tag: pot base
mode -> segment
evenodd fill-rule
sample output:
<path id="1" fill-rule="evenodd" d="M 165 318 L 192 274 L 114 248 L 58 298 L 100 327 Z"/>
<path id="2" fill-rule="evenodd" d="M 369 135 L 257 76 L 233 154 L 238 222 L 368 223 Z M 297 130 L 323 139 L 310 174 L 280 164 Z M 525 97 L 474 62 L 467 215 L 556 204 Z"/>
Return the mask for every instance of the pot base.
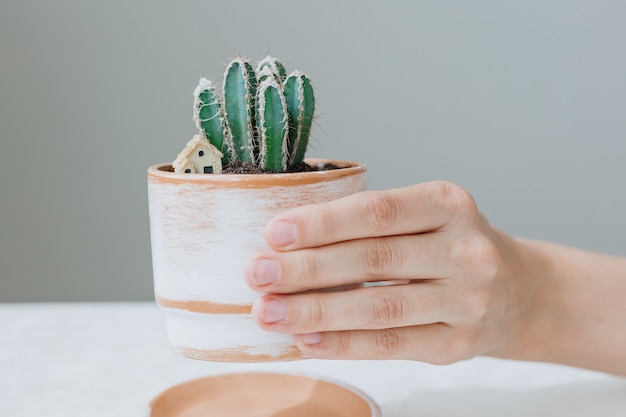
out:
<path id="1" fill-rule="evenodd" d="M 162 308 L 166 315 L 166 325 L 169 341 L 174 351 L 186 357 L 201 360 L 227 362 L 253 362 L 286 361 L 306 359 L 294 344 L 293 336 L 264 331 L 257 326 L 250 314 L 208 314 L 174 309 Z"/>
<path id="2" fill-rule="evenodd" d="M 282 351 L 275 355 L 259 353 L 254 353 L 258 348 L 247 346 L 241 346 L 234 348 L 229 348 L 210 350 L 197 349 L 172 345 L 172 349 L 179 354 L 188 358 L 197 360 L 223 362 L 258 362 L 281 361 L 291 361 L 307 359 L 297 347 L 293 346 L 288 346 Z"/>

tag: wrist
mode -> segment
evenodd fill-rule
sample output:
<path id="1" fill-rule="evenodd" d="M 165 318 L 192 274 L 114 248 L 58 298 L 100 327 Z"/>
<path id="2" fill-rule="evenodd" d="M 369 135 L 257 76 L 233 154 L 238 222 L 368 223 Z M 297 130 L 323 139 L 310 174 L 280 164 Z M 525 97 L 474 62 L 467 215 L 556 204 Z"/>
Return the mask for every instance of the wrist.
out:
<path id="1" fill-rule="evenodd" d="M 554 362 L 552 355 L 555 348 L 553 344 L 555 335 L 553 330 L 559 328 L 559 322 L 562 315 L 563 306 L 558 305 L 560 301 L 556 265 L 544 243 L 532 240 L 515 238 L 517 267 L 513 277 L 520 289 L 517 300 L 512 301 L 520 304 L 516 315 L 517 327 L 517 332 L 513 334 L 508 355 L 510 359 Z"/>
<path id="2" fill-rule="evenodd" d="M 626 259 L 586 251 L 550 243 L 523 239 L 514 239 L 519 267 L 512 280 L 519 281 L 521 295 L 518 300 L 521 306 L 517 312 L 517 327 L 509 341 L 510 348 L 497 356 L 513 359 L 556 363 L 626 375 L 626 307 L 623 300 L 626 289 Z"/>
<path id="3" fill-rule="evenodd" d="M 501 232 L 495 231 L 499 234 L 505 256 L 505 270 L 501 272 L 507 287 L 506 296 L 506 309 L 499 332 L 493 339 L 499 341 L 487 355 L 506 359 L 523 360 L 542 360 L 542 335 L 547 327 L 552 327 L 545 321 L 543 305 L 548 304 L 545 299 L 547 289 L 550 285 L 553 267 L 549 258 L 545 255 L 538 242 L 524 239 L 514 239 Z"/>

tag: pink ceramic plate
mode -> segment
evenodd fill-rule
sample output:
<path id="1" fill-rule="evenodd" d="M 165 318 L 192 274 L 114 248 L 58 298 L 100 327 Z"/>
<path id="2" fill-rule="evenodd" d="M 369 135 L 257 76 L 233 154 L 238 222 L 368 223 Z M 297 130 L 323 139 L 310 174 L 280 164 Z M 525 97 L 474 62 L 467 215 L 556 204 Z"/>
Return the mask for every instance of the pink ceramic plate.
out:
<path id="1" fill-rule="evenodd" d="M 151 401 L 147 417 L 236 417 L 381 417 L 380 408 L 365 394 L 344 384 L 307 376 L 271 373 L 234 373 L 192 380 L 175 386 L 161 393 Z"/>

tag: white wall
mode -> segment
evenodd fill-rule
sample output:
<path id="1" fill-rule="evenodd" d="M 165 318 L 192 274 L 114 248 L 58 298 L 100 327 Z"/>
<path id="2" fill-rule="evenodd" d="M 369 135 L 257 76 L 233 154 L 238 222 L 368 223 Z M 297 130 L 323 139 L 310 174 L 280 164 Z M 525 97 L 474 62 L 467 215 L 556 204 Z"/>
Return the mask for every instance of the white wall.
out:
<path id="1" fill-rule="evenodd" d="M 193 88 L 202 75 L 219 81 L 225 64 L 238 51 L 258 60 L 269 50 L 292 68 L 298 66 L 313 78 L 319 103 L 319 119 L 312 156 L 326 156 L 363 161 L 368 164 L 371 189 L 391 188 L 431 179 L 451 179 L 470 189 L 492 222 L 512 234 L 547 239 L 610 253 L 626 254 L 626 193 L 624 189 L 626 142 L 626 3 L 618 1 L 405 1 L 363 2 L 229 1 L 125 2 L 13 1 L 0 4 L 0 301 L 152 299 L 152 290 L 145 171 L 150 164 L 172 160 L 194 132 L 191 112 Z"/>

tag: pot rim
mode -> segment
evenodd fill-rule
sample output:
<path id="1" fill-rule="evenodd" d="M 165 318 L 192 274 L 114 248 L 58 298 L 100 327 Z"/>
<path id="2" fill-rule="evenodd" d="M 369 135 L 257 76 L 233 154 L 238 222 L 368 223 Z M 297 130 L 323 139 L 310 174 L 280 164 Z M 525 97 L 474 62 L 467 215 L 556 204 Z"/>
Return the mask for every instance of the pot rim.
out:
<path id="1" fill-rule="evenodd" d="M 256 174 L 214 174 L 192 173 L 176 173 L 171 170 L 171 163 L 162 163 L 153 165 L 148 168 L 148 181 L 153 182 L 174 184 L 185 183 L 213 184 L 226 187 L 230 184 L 239 188 L 247 186 L 258 188 L 273 186 L 303 185 L 336 180 L 346 177 L 364 173 L 367 168 L 364 164 L 351 161 L 320 158 L 311 158 L 304 161 L 310 165 L 329 163 L 335 164 L 341 168 L 320 171 Z"/>

